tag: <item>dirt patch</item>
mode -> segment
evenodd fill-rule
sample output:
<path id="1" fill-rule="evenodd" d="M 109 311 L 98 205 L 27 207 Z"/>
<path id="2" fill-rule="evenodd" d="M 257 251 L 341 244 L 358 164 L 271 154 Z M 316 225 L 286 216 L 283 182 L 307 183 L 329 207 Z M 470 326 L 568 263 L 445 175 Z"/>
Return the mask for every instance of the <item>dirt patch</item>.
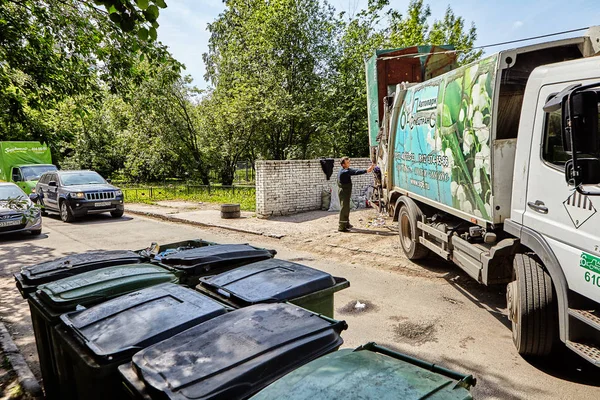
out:
<path id="1" fill-rule="evenodd" d="M 7 358 L 2 354 L 0 352 L 0 357 L 2 362 L 0 364 L 0 400 L 15 400 L 26 399 L 31 398 L 24 394 L 17 380 L 17 376 L 12 370 Z"/>
<path id="2" fill-rule="evenodd" d="M 434 323 L 420 322 L 404 321 L 394 325 L 393 330 L 396 341 L 406 341 L 413 345 L 418 346 L 428 342 L 437 341 L 436 332 L 436 328 Z"/>
<path id="3" fill-rule="evenodd" d="M 467 349 L 469 343 L 474 342 L 475 340 L 472 336 L 468 336 L 460 340 L 460 347 L 464 349 Z"/>
<path id="4" fill-rule="evenodd" d="M 396 321 L 394 322 L 399 322 L 407 320 L 409 318 L 402 316 L 392 316 L 388 318 L 390 319 L 388 320 Z"/>
<path id="5" fill-rule="evenodd" d="M 462 301 L 458 300 L 455 299 L 450 297 L 444 296 L 442 298 L 443 300 L 452 304 L 459 305 L 463 305 L 464 303 Z"/>
<path id="6" fill-rule="evenodd" d="M 377 312 L 379 308 L 371 302 L 366 300 L 358 300 L 356 301 L 352 301 L 348 303 L 344 306 L 337 309 L 337 313 L 344 315 L 366 314 L 372 312 Z"/>

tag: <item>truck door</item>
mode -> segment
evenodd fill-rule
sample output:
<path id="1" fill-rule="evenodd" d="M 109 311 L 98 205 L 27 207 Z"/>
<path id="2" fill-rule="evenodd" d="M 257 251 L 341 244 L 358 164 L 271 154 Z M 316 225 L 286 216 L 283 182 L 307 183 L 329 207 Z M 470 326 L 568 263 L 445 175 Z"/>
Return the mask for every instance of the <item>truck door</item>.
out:
<path id="1" fill-rule="evenodd" d="M 22 175 L 21 171 L 19 167 L 13 167 L 12 170 L 11 177 L 13 182 L 18 186 L 26 193 L 30 192 L 29 191 L 25 182 Z"/>
<path id="2" fill-rule="evenodd" d="M 600 223 L 600 197 L 581 195 L 567 185 L 564 175 L 564 164 L 571 157 L 563 151 L 561 135 L 561 110 L 545 114 L 543 107 L 548 98 L 564 89 L 569 84 L 542 86 L 539 95 L 536 110 L 530 158 L 530 163 L 527 187 L 527 203 L 523 217 L 523 224 L 541 234 L 551 247 L 561 265 L 570 289 L 600 303 L 600 231 L 598 227 Z"/>

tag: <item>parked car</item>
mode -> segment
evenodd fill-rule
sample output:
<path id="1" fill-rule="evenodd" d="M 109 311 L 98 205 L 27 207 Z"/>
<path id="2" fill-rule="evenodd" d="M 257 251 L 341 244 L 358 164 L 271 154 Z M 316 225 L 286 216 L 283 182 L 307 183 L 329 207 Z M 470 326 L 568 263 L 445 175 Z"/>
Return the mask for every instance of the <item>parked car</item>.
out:
<path id="1" fill-rule="evenodd" d="M 124 203 L 122 191 L 108 182 L 96 172 L 87 170 L 64 170 L 44 173 L 36 185 L 36 189 L 43 212 L 58 212 L 63 222 L 72 222 L 75 218 L 90 214 L 109 212 L 114 218 L 120 218 L 124 212 Z"/>
<path id="2" fill-rule="evenodd" d="M 1 182 L 0 185 L 0 234 L 5 234 L 30 231 L 33 235 L 39 235 L 42 231 L 42 221 L 40 209 L 33 204 L 32 200 L 27 196 L 23 190 L 13 183 Z M 32 193 L 31 197 L 35 198 L 38 196 Z"/>

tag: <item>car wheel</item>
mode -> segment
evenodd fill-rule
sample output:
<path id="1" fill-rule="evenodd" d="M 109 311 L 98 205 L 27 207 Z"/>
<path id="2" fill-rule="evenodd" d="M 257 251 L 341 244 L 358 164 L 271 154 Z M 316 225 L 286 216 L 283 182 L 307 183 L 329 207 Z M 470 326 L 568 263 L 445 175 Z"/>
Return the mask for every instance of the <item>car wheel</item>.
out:
<path id="1" fill-rule="evenodd" d="M 71 210 L 66 201 L 62 201 L 60 207 L 60 216 L 62 221 L 68 223 L 73 221 L 74 217 Z"/>
<path id="2" fill-rule="evenodd" d="M 32 230 L 30 231 L 32 235 L 37 236 L 41 234 L 42 233 L 42 229 L 38 229 L 36 230 Z"/>
<path id="3" fill-rule="evenodd" d="M 111 211 L 110 213 L 113 218 L 121 218 L 123 216 L 124 212 L 124 210 L 114 210 L 116 211 Z"/>

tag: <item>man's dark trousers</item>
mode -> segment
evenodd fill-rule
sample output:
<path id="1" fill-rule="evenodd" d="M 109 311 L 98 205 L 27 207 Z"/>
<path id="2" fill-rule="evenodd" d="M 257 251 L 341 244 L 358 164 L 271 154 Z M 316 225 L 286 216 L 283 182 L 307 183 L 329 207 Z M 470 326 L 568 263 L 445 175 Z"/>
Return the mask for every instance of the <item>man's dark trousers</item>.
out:
<path id="1" fill-rule="evenodd" d="M 347 230 L 349 226 L 350 204 L 351 195 L 352 191 L 352 183 L 344 184 L 338 183 L 339 190 L 338 188 L 341 210 L 340 208 L 339 225 L 339 230 Z"/>

